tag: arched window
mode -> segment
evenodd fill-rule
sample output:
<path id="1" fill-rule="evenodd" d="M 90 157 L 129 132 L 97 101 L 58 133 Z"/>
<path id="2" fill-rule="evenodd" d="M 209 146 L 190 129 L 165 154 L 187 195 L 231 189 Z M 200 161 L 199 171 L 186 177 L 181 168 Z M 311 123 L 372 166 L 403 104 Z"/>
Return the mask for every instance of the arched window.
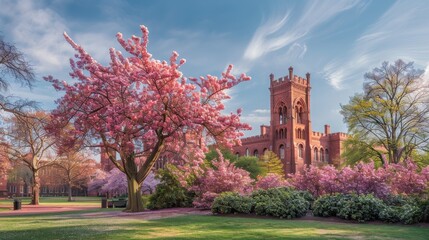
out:
<path id="1" fill-rule="evenodd" d="M 282 124 L 283 124 L 283 114 L 281 106 L 279 109 L 279 123 Z"/>
<path id="2" fill-rule="evenodd" d="M 303 158 L 304 154 L 304 149 L 302 144 L 299 144 L 298 149 L 298 156 L 301 158 Z"/>
<path id="3" fill-rule="evenodd" d="M 299 116 L 299 108 L 297 107 L 295 107 L 295 116 L 297 123 L 300 123 L 298 118 Z"/>
<path id="4" fill-rule="evenodd" d="M 246 156 L 249 156 L 249 150 L 250 149 L 246 148 Z"/>
<path id="5" fill-rule="evenodd" d="M 317 148 L 314 148 L 314 159 L 315 161 L 319 161 L 319 152 Z"/>
<path id="6" fill-rule="evenodd" d="M 298 137 L 299 138 L 301 139 L 302 138 L 302 134 L 301 129 L 298 129 L 298 135 L 297 133 Z"/>
<path id="7" fill-rule="evenodd" d="M 280 145 L 279 150 L 280 159 L 284 159 L 285 155 L 285 150 L 284 145 Z"/>
<path id="8" fill-rule="evenodd" d="M 282 139 L 284 138 L 284 133 L 282 128 L 280 131 L 280 137 L 279 135 L 280 139 Z"/>
<path id="9" fill-rule="evenodd" d="M 302 133 L 302 139 L 305 139 L 306 135 L 305 134 L 305 130 L 303 128 Z"/>
<path id="10" fill-rule="evenodd" d="M 322 147 L 320 150 L 320 157 L 322 162 L 326 161 L 325 160 L 325 153 Z"/>
<path id="11" fill-rule="evenodd" d="M 287 120 L 287 109 L 285 105 L 283 108 L 283 116 L 282 114 L 283 118 L 283 123 L 286 124 Z"/>
<path id="12" fill-rule="evenodd" d="M 298 123 L 303 123 L 303 109 L 301 106 L 298 113 Z"/>
<path id="13" fill-rule="evenodd" d="M 253 153 L 253 156 L 258 157 L 259 157 L 259 154 L 257 149 L 255 149 Z"/>
<path id="14" fill-rule="evenodd" d="M 328 162 L 329 162 L 329 153 L 327 148 L 325 151 L 325 161 Z"/>

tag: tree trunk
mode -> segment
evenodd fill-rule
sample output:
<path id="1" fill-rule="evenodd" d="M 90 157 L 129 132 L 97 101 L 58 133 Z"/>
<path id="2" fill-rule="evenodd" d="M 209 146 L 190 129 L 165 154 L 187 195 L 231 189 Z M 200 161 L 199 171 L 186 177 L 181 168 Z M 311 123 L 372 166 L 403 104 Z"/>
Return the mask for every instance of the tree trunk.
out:
<path id="1" fill-rule="evenodd" d="M 40 187 L 40 180 L 38 175 L 38 171 L 36 170 L 37 171 L 33 171 L 33 177 L 32 194 L 31 205 L 39 205 L 39 201 Z"/>
<path id="2" fill-rule="evenodd" d="M 68 183 L 68 202 L 71 202 L 73 200 L 72 197 L 72 188 L 70 183 Z"/>
<path id="3" fill-rule="evenodd" d="M 128 204 L 125 211 L 134 212 L 140 212 L 144 210 L 143 202 L 142 201 L 140 189 L 140 185 L 137 181 L 135 176 L 131 178 L 127 177 L 128 187 Z"/>

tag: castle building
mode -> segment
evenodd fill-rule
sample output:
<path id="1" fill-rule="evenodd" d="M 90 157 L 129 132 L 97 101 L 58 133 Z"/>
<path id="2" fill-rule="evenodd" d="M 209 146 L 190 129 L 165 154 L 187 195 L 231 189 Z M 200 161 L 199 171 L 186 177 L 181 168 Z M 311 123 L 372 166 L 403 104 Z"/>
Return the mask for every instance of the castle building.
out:
<path id="1" fill-rule="evenodd" d="M 318 165 L 331 164 L 335 166 L 339 165 L 341 161 L 340 156 L 342 152 L 342 147 L 343 141 L 347 139 L 347 134 L 343 133 L 331 133 L 330 126 L 325 124 L 323 133 L 312 131 L 311 117 L 310 112 L 310 92 L 311 88 L 310 79 L 310 73 L 306 73 L 306 79 L 293 74 L 293 68 L 290 67 L 288 76 L 275 79 L 273 74 L 270 74 L 270 125 L 260 125 L 260 135 L 241 139 L 243 145 L 234 147 L 234 151 L 237 156 L 254 156 L 258 157 L 264 154 L 266 150 L 274 151 L 283 163 L 285 174 L 294 173 L 303 170 L 304 166 L 312 164 Z"/>

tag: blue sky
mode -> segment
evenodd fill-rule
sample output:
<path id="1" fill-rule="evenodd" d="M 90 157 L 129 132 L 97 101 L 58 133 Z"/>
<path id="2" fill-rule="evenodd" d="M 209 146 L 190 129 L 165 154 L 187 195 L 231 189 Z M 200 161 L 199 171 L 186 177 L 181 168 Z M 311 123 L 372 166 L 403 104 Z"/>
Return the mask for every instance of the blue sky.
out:
<path id="1" fill-rule="evenodd" d="M 381 65 L 383 61 L 393 61 L 400 58 L 406 61 L 414 61 L 416 67 L 426 70 L 425 80 L 429 75 L 429 3 L 425 1 L 268 1 L 221 0 L 205 1 L 115 1 L 111 0 L 73 1 L 28 1 L 0 0 L 0 30 L 6 41 L 14 43 L 28 58 L 33 65 L 39 80 L 32 91 L 15 86 L 8 93 L 37 101 L 46 109 L 55 108 L 54 100 L 62 96 L 41 78 L 50 75 L 70 82 L 68 60 L 74 53 L 61 35 L 65 31 L 100 62 L 107 63 L 109 58 L 108 51 L 110 47 L 120 48 L 115 39 L 115 34 L 120 31 L 127 37 L 140 34 L 139 25 L 145 25 L 150 29 L 149 49 L 156 59 L 168 59 L 173 49 L 188 61 L 182 69 L 185 76 L 218 75 L 230 64 L 234 64 L 236 73 L 245 72 L 252 77 L 252 81 L 242 84 L 229 92 L 233 98 L 226 103 L 229 112 L 243 107 L 242 120 L 251 124 L 255 130 L 247 132 L 247 136 L 258 134 L 260 124 L 269 124 L 269 74 L 273 73 L 276 78 L 288 75 L 288 66 L 293 66 L 295 74 L 304 76 L 307 71 L 312 74 L 312 95 L 311 110 L 313 130 L 322 132 L 324 124 L 330 124 L 333 131 L 348 131 L 339 112 L 340 104 L 346 104 L 352 94 L 362 91 L 363 74 Z"/>

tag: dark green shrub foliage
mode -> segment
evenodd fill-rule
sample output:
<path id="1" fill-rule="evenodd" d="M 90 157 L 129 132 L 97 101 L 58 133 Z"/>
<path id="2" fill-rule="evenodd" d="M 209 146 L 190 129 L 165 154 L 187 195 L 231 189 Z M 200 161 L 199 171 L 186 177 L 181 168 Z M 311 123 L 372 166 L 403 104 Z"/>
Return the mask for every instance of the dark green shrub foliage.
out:
<path id="1" fill-rule="evenodd" d="M 252 193 L 252 198 L 255 202 L 254 211 L 257 215 L 271 216 L 290 219 L 290 218 L 294 218 L 304 216 L 309 208 L 309 202 L 297 191 L 289 189 L 283 188 L 273 188 L 266 190 L 258 190 Z"/>
<path id="2" fill-rule="evenodd" d="M 149 200 L 148 209 L 159 209 L 177 207 L 192 207 L 193 194 L 183 187 L 180 184 L 176 177 L 167 169 L 162 169 L 164 170 L 159 170 L 158 175 L 161 181 L 157 186 L 155 193 L 150 196 Z"/>
<path id="3" fill-rule="evenodd" d="M 401 207 L 401 211 L 400 218 L 401 223 L 407 224 L 411 224 L 418 223 L 421 217 L 421 209 L 415 204 L 406 204 Z"/>
<path id="4" fill-rule="evenodd" d="M 380 220 L 391 223 L 396 223 L 401 221 L 400 214 L 401 216 L 401 207 L 395 206 L 386 206 L 380 211 L 379 216 Z"/>
<path id="5" fill-rule="evenodd" d="M 302 190 L 294 190 L 298 192 L 298 194 L 302 196 L 309 204 L 309 209 L 311 210 L 313 209 L 313 205 L 315 200 L 314 196 L 308 191 Z M 288 188 L 292 190 L 294 189 L 292 188 Z"/>
<path id="6" fill-rule="evenodd" d="M 401 195 L 392 195 L 383 200 L 386 204 L 380 212 L 379 217 L 381 221 L 393 223 L 400 222 L 406 224 L 411 224 L 419 222 L 422 215 L 422 210 L 417 203 L 417 201 L 413 198 Z"/>
<path id="7" fill-rule="evenodd" d="M 330 217 L 337 216 L 339 209 L 340 206 L 338 204 L 340 199 L 346 197 L 345 195 L 341 194 L 336 194 L 332 195 L 324 195 L 318 198 L 313 204 L 313 213 L 315 216 L 326 217 Z"/>
<path id="8" fill-rule="evenodd" d="M 344 195 L 340 198 L 338 202 L 339 210 L 337 214 L 338 217 L 345 219 L 357 220 L 359 222 L 363 222 L 370 221 L 378 219 L 379 213 L 384 208 L 384 203 L 379 199 L 375 197 L 371 194 L 365 195 L 350 194 Z"/>
<path id="9" fill-rule="evenodd" d="M 227 214 L 232 213 L 244 213 L 248 214 L 251 213 L 254 202 L 252 198 L 245 196 L 241 196 L 240 194 L 233 192 L 224 192 L 215 199 L 212 205 L 212 209 L 211 209 L 213 213 Z"/>
<path id="10" fill-rule="evenodd" d="M 429 222 L 429 199 L 428 199 L 421 201 L 419 204 L 421 211 L 421 217 L 420 217 L 422 222 Z"/>

